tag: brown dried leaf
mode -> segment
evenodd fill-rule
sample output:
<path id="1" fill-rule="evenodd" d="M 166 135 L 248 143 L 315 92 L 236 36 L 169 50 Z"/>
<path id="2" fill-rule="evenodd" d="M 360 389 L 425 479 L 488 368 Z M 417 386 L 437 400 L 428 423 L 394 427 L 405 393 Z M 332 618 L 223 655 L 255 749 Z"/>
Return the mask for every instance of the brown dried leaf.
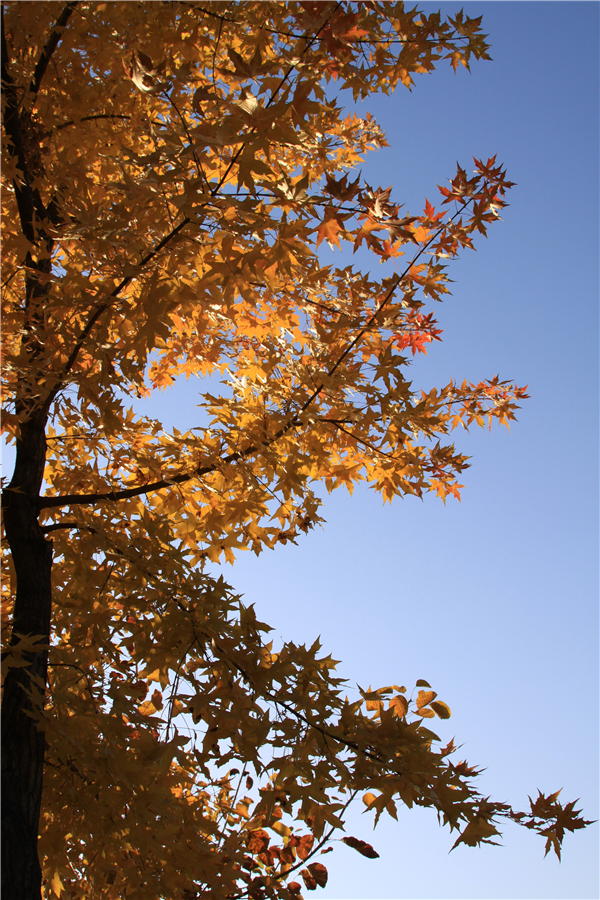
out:
<path id="1" fill-rule="evenodd" d="M 371 845 L 364 841 L 351 836 L 341 838 L 344 844 L 354 849 L 362 855 L 368 858 L 379 858 L 380 855 L 377 853 Z"/>

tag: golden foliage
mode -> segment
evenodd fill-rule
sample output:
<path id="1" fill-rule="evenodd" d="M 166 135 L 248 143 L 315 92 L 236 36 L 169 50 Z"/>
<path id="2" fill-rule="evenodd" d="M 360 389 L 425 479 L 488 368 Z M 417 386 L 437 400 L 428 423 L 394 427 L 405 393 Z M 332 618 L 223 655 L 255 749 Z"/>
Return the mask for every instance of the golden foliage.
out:
<path id="1" fill-rule="evenodd" d="M 312 860 L 341 825 L 345 808 L 358 792 L 374 812 L 395 814 L 396 802 L 429 806 L 469 844 L 490 840 L 496 815 L 525 816 L 481 799 L 467 773 L 452 765 L 421 718 L 451 715 L 432 690 L 408 701 L 397 686 L 344 701 L 332 658 L 290 642 L 273 652 L 265 627 L 224 582 L 209 575 L 204 564 L 293 540 L 320 521 L 314 482 L 334 488 L 366 481 L 387 500 L 406 494 L 460 495 L 457 479 L 468 463 L 446 437 L 459 424 L 509 423 L 525 390 L 496 378 L 417 392 L 406 377 L 407 353 L 423 352 L 441 334 L 424 303 L 447 294 L 445 263 L 497 218 L 510 184 L 495 160 L 477 161 L 471 178 L 461 168 L 443 193 L 442 210 L 401 217 L 390 191 L 348 179 L 367 151 L 386 143 L 374 119 L 346 113 L 326 92 L 332 80 L 359 97 L 404 86 L 445 58 L 454 66 L 488 56 L 478 20 L 421 15 L 397 3 L 206 3 L 11 3 L 5 8 L 6 122 L 3 177 L 5 431 L 22 443 L 24 422 L 44 416 L 47 449 L 40 520 L 54 541 L 53 612 L 45 722 L 47 745 L 40 844 L 47 898 L 300 897 L 299 873 L 309 891 L 327 882 L 326 868 Z M 210 378 L 199 415 L 182 434 L 134 411 L 131 401 L 171 385 L 178 376 Z M 367 245 L 384 261 L 404 256 L 407 261 L 379 281 L 350 267 L 323 266 L 316 251 L 323 239 L 338 247 Z M 367 857 L 378 854 L 362 840 L 344 840 Z M 8 661 L 17 667 L 29 645 L 16 644 Z M 539 803 L 534 826 L 557 810 Z"/>

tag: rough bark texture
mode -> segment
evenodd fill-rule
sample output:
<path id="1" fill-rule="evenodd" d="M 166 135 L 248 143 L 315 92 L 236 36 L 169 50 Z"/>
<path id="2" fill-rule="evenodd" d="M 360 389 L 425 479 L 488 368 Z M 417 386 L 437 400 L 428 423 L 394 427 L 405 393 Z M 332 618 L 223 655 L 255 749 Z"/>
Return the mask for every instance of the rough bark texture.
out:
<path id="1" fill-rule="evenodd" d="M 41 893 L 41 873 L 37 850 L 37 840 L 42 788 L 45 737 L 35 716 L 44 697 L 47 673 L 48 651 L 44 649 L 24 656 L 29 665 L 10 669 L 5 682 L 2 708 L 2 900 L 38 900 Z M 41 643 L 47 646 L 49 641 L 51 610 L 51 577 L 52 543 L 45 538 L 38 522 L 38 500 L 45 460 L 45 439 L 43 425 L 37 421 L 24 424 L 17 448 L 17 461 L 10 487 L 6 492 L 4 507 L 4 521 L 15 569 L 17 585 L 11 644 L 17 643 L 20 635 L 43 635 Z"/>
<path id="2" fill-rule="evenodd" d="M 17 644 L 22 635 L 39 636 L 42 649 L 22 655 L 26 666 L 10 668 L 5 681 L 2 707 L 2 900 L 39 900 L 41 893 L 41 870 L 37 850 L 43 776 L 45 737 L 39 718 L 46 691 L 51 615 L 51 586 L 52 542 L 46 538 L 39 524 L 39 497 L 44 475 L 46 452 L 45 428 L 50 399 L 42 381 L 24 379 L 17 390 L 16 411 L 21 417 L 14 475 L 3 499 L 4 525 L 16 573 L 16 593 L 10 645 Z M 22 232 L 32 246 L 25 259 L 27 275 L 24 303 L 26 322 L 23 338 L 23 350 L 28 362 L 26 372 L 45 349 L 36 335 L 44 321 L 44 309 L 54 245 L 46 230 L 47 223 L 58 221 L 53 200 L 44 206 L 33 176 L 44 172 L 36 132 L 32 127 L 31 114 L 20 101 L 24 85 L 16 85 L 10 71 L 10 54 L 6 39 L 2 7 L 2 51 L 1 70 L 4 99 L 3 123 L 8 142 L 7 151 L 17 163 L 20 176 L 13 182 Z M 29 89 L 30 102 L 34 102 L 48 65 L 77 2 L 70 2 L 63 8 L 38 60 Z"/>

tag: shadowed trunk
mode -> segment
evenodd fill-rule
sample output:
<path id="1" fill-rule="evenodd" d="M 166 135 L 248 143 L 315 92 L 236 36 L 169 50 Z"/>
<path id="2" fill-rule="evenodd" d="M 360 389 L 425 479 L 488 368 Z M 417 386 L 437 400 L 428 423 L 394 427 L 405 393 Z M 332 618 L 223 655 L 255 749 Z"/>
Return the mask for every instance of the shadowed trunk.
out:
<path id="1" fill-rule="evenodd" d="M 2 900 L 39 900 L 41 893 L 41 872 L 37 849 L 43 774 L 45 736 L 33 714 L 37 713 L 44 698 L 47 674 L 48 650 L 23 654 L 26 666 L 10 668 L 5 681 L 2 707 Z M 20 635 L 42 636 L 40 643 L 48 646 L 50 631 L 52 542 L 46 539 L 38 522 L 38 498 L 43 476 L 46 446 L 43 422 L 29 421 L 21 426 L 21 435 L 17 443 L 17 457 L 14 475 L 4 497 L 4 524 L 15 568 L 17 587 L 10 645 L 18 643 Z"/>
<path id="2" fill-rule="evenodd" d="M 45 428 L 50 401 L 45 383 L 46 367 L 43 363 L 37 383 L 24 377 L 17 387 L 15 411 L 20 420 L 15 471 L 3 498 L 4 526 L 16 573 L 16 593 L 10 644 L 14 647 L 22 636 L 37 637 L 42 649 L 21 654 L 24 665 L 10 668 L 5 679 L 2 712 L 2 900 L 39 900 L 41 893 L 41 870 L 38 855 L 38 831 L 42 792 L 45 737 L 39 718 L 46 692 L 51 613 L 51 582 L 52 546 L 39 524 L 39 496 L 44 474 L 46 451 Z M 10 71 L 10 54 L 4 26 L 4 5 L 1 18 L 1 74 L 4 99 L 3 122 L 8 141 L 6 151 L 16 164 L 18 175 L 13 182 L 22 233 L 31 246 L 25 257 L 25 324 L 21 345 L 27 360 L 26 373 L 43 353 L 44 308 L 47 298 L 54 243 L 45 230 L 48 223 L 59 224 L 54 199 L 45 207 L 36 182 L 44 171 L 41 151 L 31 117 L 31 97 L 35 97 L 76 2 L 65 5 L 39 57 L 29 87 L 29 109 L 23 102 L 23 86 L 14 81 Z"/>

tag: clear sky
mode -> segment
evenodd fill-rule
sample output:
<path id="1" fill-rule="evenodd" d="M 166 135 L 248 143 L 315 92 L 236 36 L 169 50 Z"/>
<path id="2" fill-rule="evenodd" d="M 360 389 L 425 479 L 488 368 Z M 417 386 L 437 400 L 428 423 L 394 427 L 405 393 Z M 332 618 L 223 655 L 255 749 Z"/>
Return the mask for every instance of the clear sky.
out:
<path id="1" fill-rule="evenodd" d="M 476 380 L 496 374 L 530 386 L 530 395 L 512 428 L 456 434 L 457 447 L 474 457 L 465 475 L 462 502 L 409 498 L 384 507 L 379 496 L 367 489 L 325 495 L 322 513 L 328 523 L 293 544 L 260 555 L 244 554 L 223 573 L 281 639 L 312 642 L 319 634 L 325 651 L 341 661 L 339 673 L 366 688 L 428 680 L 453 710 L 453 718 L 434 727 L 445 743 L 453 736 L 463 745 L 459 757 L 486 768 L 480 790 L 523 810 L 538 788 L 548 793 L 562 787 L 565 800 L 580 798 L 587 819 L 598 819 L 598 615 L 597 611 L 598 307 L 598 4 L 594 2 L 466 2 L 468 15 L 483 15 L 494 59 L 454 75 L 449 67 L 418 79 L 412 94 L 400 87 L 393 97 L 376 96 L 364 104 L 385 129 L 390 147 L 368 157 L 362 171 L 370 185 L 394 186 L 392 199 L 419 213 L 426 197 L 437 206 L 437 188 L 461 166 L 496 153 L 516 185 L 508 199 L 511 205 L 478 248 L 450 267 L 454 295 L 435 310 L 445 339 L 414 365 L 415 387 L 441 385 L 451 378 Z M 324 860 L 331 875 L 314 900 L 468 900 L 474 898 L 501 900 L 591 900 L 598 897 L 598 825 L 565 839 L 562 863 L 543 855 L 543 840 L 513 825 L 504 829 L 504 846 L 449 851 L 455 836 L 440 828 L 430 810 L 400 811 L 398 822 L 383 820 L 375 831 L 360 805 L 346 832 L 373 843 L 382 858 L 368 861 L 340 843 Z M 198 383 L 190 381 L 156 398 L 145 411 L 183 430 L 195 425 Z M 461 3 L 423 3 L 420 8 L 454 15 Z"/>
<path id="2" fill-rule="evenodd" d="M 490 227 L 489 238 L 450 267 L 454 295 L 436 310 L 445 338 L 414 366 L 414 386 L 445 384 L 451 378 L 476 380 L 496 374 L 530 386 L 530 395 L 511 431 L 455 433 L 459 449 L 474 456 L 465 477 L 462 502 L 409 498 L 384 507 L 379 496 L 367 489 L 324 495 L 325 528 L 261 556 L 245 553 L 223 575 L 275 630 L 275 638 L 311 642 L 320 634 L 325 652 L 342 661 L 338 670 L 354 684 L 378 686 L 427 679 L 454 711 L 450 722 L 437 722 L 437 734 L 464 744 L 459 756 L 485 768 L 480 790 L 524 810 L 528 795 L 562 789 L 566 800 L 580 798 L 587 818 L 598 818 L 597 412 L 598 84 L 598 4 L 593 2 L 467 2 L 468 15 L 483 15 L 494 59 L 454 75 L 449 66 L 418 80 L 412 94 L 400 87 L 393 97 L 377 96 L 364 103 L 386 130 L 390 147 L 368 157 L 362 171 L 370 185 L 394 186 L 392 197 L 417 213 L 460 164 L 497 153 L 515 183 L 502 221 Z M 504 828 L 504 847 L 450 849 L 455 837 L 439 827 L 431 811 L 404 810 L 375 829 L 360 805 L 346 831 L 375 845 L 382 858 L 368 861 L 340 843 L 325 860 L 331 875 L 322 900 L 466 900 L 470 898 L 502 900 L 581 900 L 598 897 L 598 826 L 565 838 L 562 864 L 543 854 L 543 839 L 513 825 Z M 193 424 L 198 384 L 190 381 L 151 401 L 151 413 L 184 430 Z M 424 10 L 455 14 L 461 4 L 423 4 Z M 340 252 L 323 250 L 324 258 L 341 264 Z"/>
<path id="3" fill-rule="evenodd" d="M 468 15 L 483 15 L 494 59 L 453 75 L 449 66 L 418 79 L 412 94 L 400 87 L 393 97 L 377 96 L 364 103 L 386 130 L 389 148 L 369 156 L 362 172 L 372 186 L 394 184 L 393 199 L 418 212 L 460 164 L 497 153 L 515 183 L 502 222 L 490 227 L 489 238 L 451 267 L 454 295 L 436 309 L 445 339 L 414 367 L 415 385 L 432 386 L 455 378 L 476 380 L 499 373 L 531 388 L 510 434 L 505 428 L 457 435 L 457 446 L 474 457 L 464 479 L 463 502 L 408 498 L 385 507 L 373 490 L 338 491 L 324 501 L 325 528 L 258 558 L 247 552 L 223 572 L 280 637 L 311 642 L 317 634 L 353 684 L 380 686 L 426 678 L 453 710 L 452 719 L 434 728 L 444 741 L 453 736 L 463 745 L 460 757 L 487 768 L 481 790 L 524 810 L 528 794 L 562 788 L 566 800 L 580 797 L 588 819 L 598 818 L 597 439 L 598 4 L 593 2 L 466 2 Z M 588 899 L 598 897 L 598 825 L 565 839 L 562 863 L 543 855 L 543 839 L 513 825 L 504 830 L 504 846 L 449 851 L 454 839 L 429 810 L 404 811 L 375 830 L 360 806 L 347 832 L 373 843 L 382 858 L 368 861 L 340 843 L 324 860 L 330 871 L 329 884 L 318 896 L 331 900 L 411 898 Z M 461 3 L 425 4 L 421 8 L 454 14 Z"/>
<path id="4" fill-rule="evenodd" d="M 367 489 L 325 495 L 325 528 L 259 557 L 246 553 L 223 573 L 281 639 L 311 642 L 320 634 L 325 652 L 342 661 L 338 670 L 354 684 L 381 686 L 427 679 L 454 711 L 451 720 L 435 727 L 445 742 L 454 735 L 469 763 L 486 767 L 480 790 L 524 810 L 528 795 L 562 789 L 567 801 L 579 797 L 588 819 L 598 818 L 597 439 L 598 4 L 593 2 L 467 2 L 468 15 L 483 15 L 494 59 L 454 75 L 449 66 L 418 80 L 412 94 L 400 87 L 393 97 L 377 96 L 364 103 L 385 129 L 390 147 L 368 157 L 362 171 L 370 185 L 394 186 L 392 198 L 418 212 L 460 164 L 497 153 L 515 183 L 503 221 L 490 227 L 489 238 L 450 267 L 454 295 L 436 309 L 445 338 L 414 366 L 414 385 L 428 387 L 456 378 L 475 380 L 497 374 L 531 387 L 513 431 L 456 433 L 457 445 L 474 458 L 464 478 L 463 502 L 408 498 L 383 507 L 379 496 Z M 429 810 L 402 811 L 398 821 L 382 821 L 375 832 L 360 806 L 346 831 L 373 843 L 382 858 L 368 861 L 340 843 L 325 860 L 331 874 L 323 900 L 494 898 L 498 900 L 598 898 L 598 826 L 566 838 L 562 863 L 544 855 L 542 838 L 508 824 L 503 847 L 449 851 L 454 839 Z M 191 427 L 198 386 L 192 381 L 152 401 L 152 412 L 184 430 Z M 340 252 L 324 250 L 325 259 L 342 263 Z M 443 3 L 442 12 L 453 15 L 461 4 Z"/>

